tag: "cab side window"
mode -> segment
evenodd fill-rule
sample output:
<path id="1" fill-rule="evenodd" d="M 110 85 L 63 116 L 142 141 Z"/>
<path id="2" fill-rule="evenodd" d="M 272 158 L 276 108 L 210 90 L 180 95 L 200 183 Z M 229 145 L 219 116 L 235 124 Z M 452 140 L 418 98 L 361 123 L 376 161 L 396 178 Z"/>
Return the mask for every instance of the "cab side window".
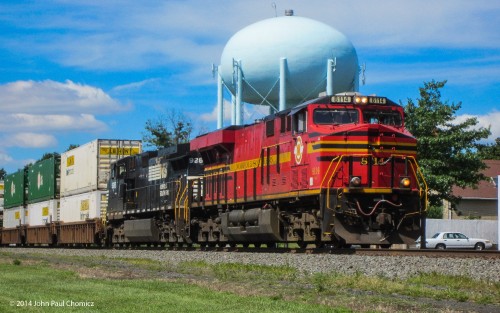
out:
<path id="1" fill-rule="evenodd" d="M 126 174 L 126 169 L 125 164 L 120 164 L 117 170 L 118 170 L 117 176 L 119 177 L 117 178 L 124 178 L 124 177 Z"/>
<path id="2" fill-rule="evenodd" d="M 294 132 L 300 133 L 301 132 L 305 132 L 307 129 L 306 120 L 307 122 L 307 112 L 304 110 L 295 114 L 293 118 L 293 128 Z"/>

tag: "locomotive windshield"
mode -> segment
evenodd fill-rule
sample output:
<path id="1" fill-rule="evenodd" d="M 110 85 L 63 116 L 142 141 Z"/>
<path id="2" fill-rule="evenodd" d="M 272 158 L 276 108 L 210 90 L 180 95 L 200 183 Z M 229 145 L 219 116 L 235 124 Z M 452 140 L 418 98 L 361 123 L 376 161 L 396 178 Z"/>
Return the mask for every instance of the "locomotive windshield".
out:
<path id="1" fill-rule="evenodd" d="M 382 124 L 392 126 L 402 126 L 402 118 L 399 112 L 387 111 L 363 111 L 363 118 L 365 123 L 376 124 Z"/>
<path id="2" fill-rule="evenodd" d="M 359 122 L 358 111 L 354 109 L 316 109 L 313 115 L 314 123 L 317 124 L 344 124 L 355 123 Z"/>

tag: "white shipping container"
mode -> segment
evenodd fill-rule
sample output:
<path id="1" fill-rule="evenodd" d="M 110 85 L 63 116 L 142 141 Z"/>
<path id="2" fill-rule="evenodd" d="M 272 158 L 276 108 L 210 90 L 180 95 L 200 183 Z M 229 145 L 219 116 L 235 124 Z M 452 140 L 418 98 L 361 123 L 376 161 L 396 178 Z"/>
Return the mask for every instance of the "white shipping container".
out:
<path id="1" fill-rule="evenodd" d="M 69 196 L 97 190 L 106 190 L 109 177 L 111 163 L 126 156 L 137 154 L 142 152 L 142 143 L 138 140 L 115 140 L 97 139 L 93 141 L 66 152 L 61 155 L 61 181 L 60 192 L 61 196 Z"/>
<path id="2" fill-rule="evenodd" d="M 3 227 L 8 228 L 13 228 L 20 225 L 24 225 L 28 219 L 28 211 L 22 206 L 18 207 L 15 207 L 7 209 L 4 210 L 3 217 L 4 218 L 3 223 Z"/>
<path id="3" fill-rule="evenodd" d="M 0 198 L 0 212 L 4 210 L 4 199 L 2 198 Z"/>
<path id="4" fill-rule="evenodd" d="M 4 180 L 0 181 L 0 198 L 3 198 L 4 196 L 4 181 L 2 181 Z"/>
<path id="5" fill-rule="evenodd" d="M 86 219 L 105 218 L 107 206 L 107 191 L 97 190 L 99 191 L 94 191 L 60 198 L 60 221 L 65 222 L 70 222 L 85 221 Z"/>
<path id="6" fill-rule="evenodd" d="M 44 225 L 53 221 L 58 221 L 58 212 L 60 201 L 59 199 L 51 199 L 53 200 L 44 201 L 31 204 L 27 206 L 29 214 L 29 225 L 32 226 Z"/>

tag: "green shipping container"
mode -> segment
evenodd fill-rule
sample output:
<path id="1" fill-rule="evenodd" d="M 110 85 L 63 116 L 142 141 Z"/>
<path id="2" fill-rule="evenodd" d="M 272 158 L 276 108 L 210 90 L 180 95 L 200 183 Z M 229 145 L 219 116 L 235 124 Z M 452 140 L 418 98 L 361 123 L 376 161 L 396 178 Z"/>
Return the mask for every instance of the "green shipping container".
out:
<path id="1" fill-rule="evenodd" d="M 16 172 L 5 176 L 4 185 L 4 208 L 6 209 L 19 206 L 23 206 L 25 203 L 25 188 L 27 182 L 25 172 L 24 170 L 20 170 Z"/>
<path id="2" fill-rule="evenodd" d="M 31 165 L 28 169 L 28 191 L 27 202 L 28 204 L 59 198 L 60 157 L 59 154 L 48 159 L 43 160 Z"/>

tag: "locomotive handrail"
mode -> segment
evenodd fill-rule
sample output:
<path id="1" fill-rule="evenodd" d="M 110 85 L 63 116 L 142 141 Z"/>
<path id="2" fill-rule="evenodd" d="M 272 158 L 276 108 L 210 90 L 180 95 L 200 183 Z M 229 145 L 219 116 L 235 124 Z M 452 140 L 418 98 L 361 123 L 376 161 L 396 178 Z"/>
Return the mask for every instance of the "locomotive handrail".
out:
<path id="1" fill-rule="evenodd" d="M 414 156 L 402 155 L 394 155 L 402 158 L 406 158 L 410 161 L 409 163 L 412 170 L 414 176 L 417 180 L 417 184 L 419 188 L 419 196 L 420 198 L 424 197 L 425 201 L 424 202 L 424 212 L 428 211 L 427 210 L 428 194 L 428 187 L 424 176 L 422 171 L 421 170 L 419 165 Z M 417 214 L 418 214 L 418 212 L 414 212 L 416 213 L 410 213 L 406 215 Z"/>
<path id="2" fill-rule="evenodd" d="M 186 176 L 186 186 L 183 192 L 183 197 L 185 193 L 184 202 L 184 218 L 185 222 L 187 222 L 189 217 L 188 215 L 189 209 L 189 194 L 190 184 L 191 182 L 193 186 L 193 180 L 190 181 Z M 187 195 L 186 193 L 187 191 Z"/>
<path id="3" fill-rule="evenodd" d="M 181 203 L 185 204 L 184 205 L 184 216 L 186 222 L 187 220 L 187 212 L 186 207 L 187 209 L 187 203 L 188 197 L 186 194 L 187 191 L 189 186 L 189 183 L 186 177 L 186 183 L 183 189 L 180 197 L 178 203 L 176 203 L 176 207 L 177 206 L 179 211 L 179 215 L 180 215 Z M 181 181 L 181 185 L 182 187 L 182 183 Z"/>
<path id="4" fill-rule="evenodd" d="M 425 199 L 424 204 L 424 212 L 427 212 L 428 208 L 427 206 L 428 198 L 428 187 L 424 176 L 416 160 L 413 156 L 406 156 L 409 158 L 414 162 L 410 162 L 410 165 L 414 174 L 417 179 L 418 185 L 419 185 L 419 189 L 420 197 L 422 197 L 422 191 L 424 194 Z M 421 187 L 422 182 L 425 187 L 424 191 Z M 418 180 L 419 175 L 423 182 L 418 181 Z M 416 172 L 414 166 L 414 164 L 416 168 Z"/>
<path id="5" fill-rule="evenodd" d="M 338 159 L 337 165 L 335 167 L 328 181 L 328 186 L 330 186 L 331 182 L 337 171 L 337 169 L 341 162 L 344 156 L 344 154 L 333 159 L 332 160 L 330 165 L 329 168 L 334 161 Z M 326 199 L 327 209 L 331 209 L 330 206 L 330 188 L 327 188 L 327 197 Z M 322 184 L 321 183 L 320 188 L 323 188 L 323 181 Z M 326 176 L 328 172 L 329 169 L 328 169 L 325 175 Z"/>
<path id="6" fill-rule="evenodd" d="M 424 198 L 424 212 L 428 211 L 427 210 L 427 205 L 428 197 L 427 199 L 428 187 L 425 178 L 414 156 L 392 154 L 389 158 L 396 157 L 403 159 L 407 158 L 406 159 L 410 161 L 409 163 L 417 184 L 420 198 Z M 332 159 L 321 182 L 320 187 L 322 189 L 327 189 L 326 194 L 326 208 L 331 210 L 330 205 L 330 189 L 331 183 L 337 172 L 339 166 L 346 155 L 340 155 Z M 347 155 L 353 157 L 373 156 L 370 154 L 361 154 L 357 155 Z M 328 174 L 335 160 L 337 163 L 330 175 Z M 325 179 L 329 176 L 327 185 L 324 186 Z M 414 214 L 418 214 L 420 212 L 415 212 L 404 215 L 406 216 Z"/>
<path id="7" fill-rule="evenodd" d="M 324 176 L 322 182 L 321 180 L 320 188 L 323 188 L 323 184 L 328 173 L 329 172 L 332 165 L 334 161 L 338 159 L 340 157 L 338 156 L 334 158 L 333 158 L 330 163 Z M 343 157 L 341 156 L 340 156 L 341 159 Z"/>
<path id="8" fill-rule="evenodd" d="M 174 191 L 176 191 L 176 197 L 174 203 L 173 202 L 174 208 L 174 219 L 177 219 L 178 213 L 178 205 L 181 192 L 177 190 Z M 180 190 L 181 182 L 180 180 L 173 181 L 175 182 L 176 188 L 174 189 L 177 189 L 178 186 Z M 179 213 L 180 215 L 180 212 Z"/>

